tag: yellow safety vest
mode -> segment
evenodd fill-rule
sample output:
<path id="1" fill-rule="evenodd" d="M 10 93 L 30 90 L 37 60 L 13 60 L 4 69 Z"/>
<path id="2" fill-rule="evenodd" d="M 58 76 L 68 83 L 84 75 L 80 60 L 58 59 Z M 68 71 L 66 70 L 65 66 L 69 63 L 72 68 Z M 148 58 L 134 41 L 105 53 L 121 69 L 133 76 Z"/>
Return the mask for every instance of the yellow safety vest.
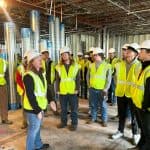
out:
<path id="1" fill-rule="evenodd" d="M 51 79 L 51 84 L 53 84 L 55 79 L 55 66 L 53 62 L 51 64 L 51 70 L 50 71 L 51 77 L 50 81 Z"/>
<path id="2" fill-rule="evenodd" d="M 144 99 L 145 84 L 148 77 L 149 79 L 150 75 L 150 66 L 149 66 L 145 68 L 142 72 L 139 78 L 136 82 L 135 90 L 132 95 L 133 103 L 134 103 L 136 107 L 141 109 L 142 107 L 143 97 Z M 150 111 L 150 108 L 147 109 Z"/>
<path id="3" fill-rule="evenodd" d="M 5 85 L 6 83 L 5 74 L 7 67 L 7 63 L 4 59 L 0 58 L 0 85 Z"/>
<path id="4" fill-rule="evenodd" d="M 131 66 L 127 76 L 126 75 L 126 65 L 125 61 L 121 61 L 120 63 L 117 63 L 115 67 L 116 69 L 117 82 L 116 84 L 115 95 L 119 97 L 123 97 L 124 95 L 129 98 L 130 98 L 134 90 L 135 82 L 137 79 L 141 69 L 141 64 L 138 60 L 133 64 L 131 65 L 133 66 Z"/>
<path id="5" fill-rule="evenodd" d="M 77 74 L 80 68 L 79 64 L 75 63 L 71 65 L 70 66 L 68 73 L 67 75 L 67 73 L 64 65 L 62 65 L 58 64 L 56 67 L 56 71 L 58 72 L 60 79 L 60 83 L 59 87 L 60 91 L 59 91 L 61 95 L 72 94 L 76 93 L 75 92 L 76 83 L 75 82 Z"/>
<path id="6" fill-rule="evenodd" d="M 97 70 L 96 69 L 95 63 L 93 63 L 89 66 L 90 76 L 90 87 L 94 88 L 95 89 L 104 89 L 105 87 L 107 72 L 110 67 L 110 65 L 104 61 L 99 65 L 99 66 Z"/>
<path id="7" fill-rule="evenodd" d="M 47 92 L 47 84 L 46 80 L 45 75 L 43 75 L 44 81 L 44 85 L 43 83 L 38 75 L 31 71 L 29 71 L 25 73 L 25 75 L 29 74 L 33 79 L 34 83 L 34 95 L 36 96 L 36 100 L 38 104 L 38 105 L 42 110 L 46 109 L 47 105 L 47 100 L 46 96 Z M 32 106 L 31 106 L 27 96 L 25 91 L 24 100 L 24 108 L 27 110 L 33 110 Z"/>

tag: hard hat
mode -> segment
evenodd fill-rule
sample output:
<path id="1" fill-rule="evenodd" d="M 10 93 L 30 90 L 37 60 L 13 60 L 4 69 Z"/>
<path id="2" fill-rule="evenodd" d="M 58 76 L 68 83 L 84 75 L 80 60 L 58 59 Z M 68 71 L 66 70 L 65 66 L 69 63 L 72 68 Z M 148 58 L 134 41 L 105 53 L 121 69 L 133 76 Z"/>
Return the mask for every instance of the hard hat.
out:
<path id="1" fill-rule="evenodd" d="M 84 55 L 84 58 L 89 58 L 89 55 Z"/>
<path id="2" fill-rule="evenodd" d="M 48 53 L 50 52 L 46 49 L 42 49 L 40 53 L 43 54 L 41 53 L 48 52 Z"/>
<path id="3" fill-rule="evenodd" d="M 93 54 L 93 55 L 101 53 L 103 53 L 103 50 L 101 48 L 97 47 L 95 49 L 94 47 Z"/>
<path id="4" fill-rule="evenodd" d="M 81 52 L 77 52 L 78 57 L 79 56 L 83 56 L 83 53 Z"/>
<path id="5" fill-rule="evenodd" d="M 31 51 L 28 50 L 27 52 L 26 50 L 23 56 L 24 58 L 28 56 L 28 53 Z"/>
<path id="6" fill-rule="evenodd" d="M 141 42 L 140 48 L 143 49 L 150 49 L 150 40 L 145 40 L 142 44 Z"/>
<path id="7" fill-rule="evenodd" d="M 127 43 L 123 45 L 122 48 L 123 49 L 127 49 L 129 45 L 129 43 L 128 45 Z"/>
<path id="8" fill-rule="evenodd" d="M 140 46 L 138 45 L 140 44 L 134 43 L 130 43 L 132 44 L 129 44 L 128 48 L 132 48 L 133 50 L 134 51 L 138 53 L 139 53 Z"/>
<path id="9" fill-rule="evenodd" d="M 108 51 L 108 53 L 115 53 L 115 49 L 114 48 L 110 48 Z"/>
<path id="10" fill-rule="evenodd" d="M 89 50 L 89 52 L 93 52 L 94 48 L 95 47 L 90 47 Z"/>
<path id="11" fill-rule="evenodd" d="M 35 51 L 30 51 L 27 56 L 27 59 L 28 63 L 35 58 L 36 58 L 40 56 L 41 56 L 41 54 Z"/>
<path id="12" fill-rule="evenodd" d="M 60 49 L 60 54 L 66 53 L 66 52 L 70 53 L 70 49 L 68 47 L 64 47 Z"/>

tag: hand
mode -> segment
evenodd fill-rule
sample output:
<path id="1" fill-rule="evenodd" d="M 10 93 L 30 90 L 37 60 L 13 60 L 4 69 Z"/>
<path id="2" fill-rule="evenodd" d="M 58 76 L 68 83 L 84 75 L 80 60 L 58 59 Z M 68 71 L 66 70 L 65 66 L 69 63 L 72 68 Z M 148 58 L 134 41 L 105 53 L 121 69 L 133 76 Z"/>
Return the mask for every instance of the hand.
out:
<path id="1" fill-rule="evenodd" d="M 103 96 L 107 96 L 107 91 L 104 91 L 103 89 L 102 94 Z"/>
<path id="2" fill-rule="evenodd" d="M 40 121 L 43 117 L 42 112 L 40 112 L 40 114 L 39 112 L 37 116 Z"/>
<path id="3" fill-rule="evenodd" d="M 78 90 L 75 90 L 75 94 L 78 94 Z"/>
<path id="4" fill-rule="evenodd" d="M 53 101 L 51 101 L 50 104 L 50 109 L 55 112 L 56 110 L 57 112 L 56 103 Z"/>

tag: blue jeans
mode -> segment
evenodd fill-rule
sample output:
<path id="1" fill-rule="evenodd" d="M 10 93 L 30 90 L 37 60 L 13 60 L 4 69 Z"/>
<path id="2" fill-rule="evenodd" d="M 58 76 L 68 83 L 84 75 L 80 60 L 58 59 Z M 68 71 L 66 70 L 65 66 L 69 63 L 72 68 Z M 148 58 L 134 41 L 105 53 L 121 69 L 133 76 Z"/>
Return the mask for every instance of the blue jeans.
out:
<path id="1" fill-rule="evenodd" d="M 98 90 L 91 88 L 89 90 L 89 99 L 91 106 L 91 113 L 92 119 L 93 121 L 97 120 L 98 102 L 100 105 L 101 113 L 102 117 L 102 121 L 105 122 L 107 122 L 108 118 L 107 110 L 107 106 L 106 99 L 105 100 L 101 90 Z"/>
<path id="2" fill-rule="evenodd" d="M 65 125 L 67 125 L 67 121 L 69 119 L 67 118 L 68 106 L 69 105 L 70 110 L 71 108 L 71 115 L 72 125 L 77 125 L 78 123 L 78 98 L 76 94 L 69 94 L 65 95 L 60 95 L 60 99 L 61 111 L 61 123 Z"/>
<path id="3" fill-rule="evenodd" d="M 26 113 L 27 117 L 28 125 L 28 129 L 26 143 L 26 150 L 34 150 L 42 147 L 43 144 L 41 140 L 40 134 L 40 130 L 42 122 L 43 121 L 39 119 L 36 114 L 26 112 L 28 113 Z"/>

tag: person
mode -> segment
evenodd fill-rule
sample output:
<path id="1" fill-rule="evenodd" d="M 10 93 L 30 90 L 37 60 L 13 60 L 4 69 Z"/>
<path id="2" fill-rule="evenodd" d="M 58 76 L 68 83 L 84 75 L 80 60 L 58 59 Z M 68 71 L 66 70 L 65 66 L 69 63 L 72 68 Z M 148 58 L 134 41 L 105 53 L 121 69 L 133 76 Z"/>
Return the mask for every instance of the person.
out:
<path id="1" fill-rule="evenodd" d="M 72 120 L 70 128 L 71 131 L 75 131 L 77 129 L 78 123 L 78 97 L 77 95 L 79 91 L 80 81 L 80 65 L 73 60 L 70 55 L 70 51 L 68 47 L 64 47 L 60 49 L 60 59 L 61 57 L 60 63 L 56 65 L 56 91 L 59 96 L 61 109 L 61 122 L 58 126 L 58 128 L 65 128 L 67 125 L 67 120 L 68 105 L 71 110 L 71 120 Z"/>
<path id="2" fill-rule="evenodd" d="M 44 48 L 41 52 L 42 56 L 42 60 L 43 60 L 42 62 L 44 67 L 43 68 L 45 69 L 47 84 L 48 85 L 47 88 L 47 96 L 48 102 L 50 105 L 51 107 L 51 104 L 54 105 L 54 106 L 56 110 L 52 109 L 52 110 L 56 116 L 57 115 L 59 114 L 57 110 L 57 103 L 55 99 L 55 92 L 54 88 L 55 74 L 55 65 L 53 61 L 51 59 L 49 53 L 49 51 L 45 49 Z M 52 106 L 51 108 L 53 108 Z M 46 114 L 45 115 L 46 117 Z"/>
<path id="3" fill-rule="evenodd" d="M 139 126 L 141 130 L 141 137 L 139 142 L 136 147 L 130 148 L 128 149 L 133 150 L 150 150 L 150 102 L 149 98 L 150 88 L 150 40 L 145 40 L 147 41 L 142 42 L 140 46 L 140 50 L 141 50 L 139 54 L 139 59 L 141 60 L 142 64 L 142 68 L 139 75 L 137 80 L 136 83 L 135 89 L 132 95 L 133 103 L 135 104 L 136 108 L 137 115 L 138 121 Z"/>
<path id="4" fill-rule="evenodd" d="M 111 64 L 112 70 L 112 78 L 110 87 L 108 91 L 108 103 L 110 101 L 112 106 L 115 105 L 116 105 L 117 101 L 117 99 L 115 95 L 115 85 L 113 76 L 114 70 L 114 68 L 115 64 L 119 62 L 120 60 L 120 59 L 116 57 L 115 52 L 116 52 L 114 48 L 110 48 L 108 51 L 109 57 L 106 61 Z"/>
<path id="5" fill-rule="evenodd" d="M 28 54 L 27 61 L 28 59 L 28 67 L 23 79 L 24 84 L 25 88 L 25 91 L 23 103 L 24 110 L 26 113 L 28 124 L 28 129 L 26 143 L 26 150 L 41 150 L 49 147 L 49 144 L 43 144 L 42 140 L 41 142 L 40 130 L 43 118 L 44 112 L 42 112 L 46 109 L 47 105 L 47 100 L 46 96 L 47 88 L 47 84 L 45 76 L 43 73 L 42 64 L 42 59 L 40 53 L 32 51 Z"/>
<path id="6" fill-rule="evenodd" d="M 2 124 L 6 124 L 11 125 L 13 122 L 9 120 L 8 119 L 8 99 L 7 86 L 6 75 L 8 72 L 8 65 L 7 61 L 2 58 L 0 58 L 0 110 L 1 120 Z M 0 48 L 0 53 L 1 55 L 2 51 Z"/>
<path id="7" fill-rule="evenodd" d="M 29 52 L 30 51 L 26 51 L 24 54 L 23 62 L 18 66 L 16 71 L 15 74 L 16 81 L 17 87 L 17 92 L 21 98 L 22 104 L 23 105 L 24 88 L 23 79 L 24 74 L 27 69 L 27 56 Z M 26 115 L 24 111 L 23 106 L 22 107 L 23 120 L 22 124 L 21 129 L 23 129 L 27 128 L 27 124 Z"/>
<path id="8" fill-rule="evenodd" d="M 120 138 L 124 136 L 124 130 L 126 118 L 127 114 L 126 114 L 128 106 L 129 106 L 131 113 L 131 122 L 132 130 L 133 138 L 132 136 L 133 144 L 137 145 L 136 144 L 138 143 L 140 136 L 139 132 L 138 131 L 137 121 L 135 115 L 135 111 L 131 97 L 134 87 L 135 86 L 133 86 L 136 80 L 137 76 L 140 71 L 141 67 L 141 64 L 137 59 L 138 54 L 139 50 L 139 45 L 136 43 L 131 43 L 128 47 L 126 51 L 126 58 L 125 62 L 124 60 L 116 64 L 116 68 L 115 66 L 116 72 L 116 84 L 115 95 L 117 96 L 118 108 L 119 121 L 118 130 L 115 134 L 112 135 L 112 139 L 116 139 Z"/>
<path id="9" fill-rule="evenodd" d="M 105 127 L 107 126 L 108 117 L 107 110 L 107 93 L 110 86 L 111 80 L 111 68 L 109 64 L 105 61 L 104 60 L 104 55 L 103 50 L 97 47 L 98 48 L 95 48 L 93 52 L 94 61 L 91 65 L 90 63 L 88 74 L 88 82 L 87 80 L 89 87 L 89 99 L 91 106 L 91 114 L 92 118 L 86 122 L 88 123 L 92 123 L 97 121 L 97 115 L 98 107 L 98 103 L 100 103 L 102 119 L 102 126 Z"/>

